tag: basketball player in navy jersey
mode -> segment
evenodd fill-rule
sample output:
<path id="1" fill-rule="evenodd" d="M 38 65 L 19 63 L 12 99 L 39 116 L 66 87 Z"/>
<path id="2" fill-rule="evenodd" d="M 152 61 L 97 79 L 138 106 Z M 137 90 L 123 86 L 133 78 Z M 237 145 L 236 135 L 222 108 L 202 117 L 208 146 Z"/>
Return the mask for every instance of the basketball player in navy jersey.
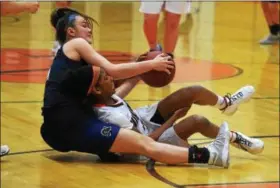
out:
<path id="1" fill-rule="evenodd" d="M 148 137 L 127 129 L 123 129 L 116 125 L 103 122 L 96 118 L 91 107 L 91 100 L 94 100 L 93 89 L 99 78 L 99 71 L 93 67 L 87 65 L 95 65 L 103 68 L 105 71 L 116 79 L 123 79 L 135 76 L 151 70 L 166 71 L 168 74 L 173 66 L 168 56 L 160 55 L 152 60 L 139 63 L 111 64 L 108 60 L 96 52 L 90 44 L 92 39 L 92 23 L 93 19 L 76 11 L 69 9 L 58 9 L 53 12 L 51 18 L 52 25 L 56 28 L 56 38 L 62 45 L 54 59 L 48 74 L 45 86 L 44 101 L 42 111 L 43 119 L 43 123 L 41 127 L 41 133 L 42 137 L 47 144 L 54 149 L 61 152 L 76 151 L 97 154 L 101 156 L 108 153 L 132 153 L 146 156 L 163 163 L 173 164 L 184 163 L 206 163 L 218 166 L 225 167 L 229 166 L 228 150 L 229 135 L 228 126 L 225 124 L 220 128 L 219 133 L 215 141 L 206 148 L 196 148 L 198 147 L 185 148 L 156 142 L 152 139 Z M 65 90 L 65 86 L 70 84 L 78 89 Z M 70 74 L 73 78 L 77 77 L 79 82 L 74 82 L 66 76 Z"/>
<path id="2" fill-rule="evenodd" d="M 115 91 L 114 84 L 111 76 L 106 75 L 105 71 L 101 71 L 101 75 L 99 81 L 96 85 L 94 105 L 94 110 L 100 120 L 118 125 L 123 128 L 129 129 L 133 129 L 158 141 L 174 145 L 186 147 L 190 145 L 186 141 L 191 135 L 198 132 L 207 137 L 214 138 L 217 136 L 219 130 L 218 126 L 212 123 L 204 117 L 196 115 L 193 115 L 184 119 L 173 126 L 178 117 L 173 114 L 185 114 L 193 104 L 215 106 L 227 115 L 233 115 L 241 103 L 250 99 L 254 92 L 254 88 L 251 86 L 246 86 L 240 89 L 232 95 L 227 95 L 224 97 L 219 96 L 208 90 L 200 86 L 194 86 L 183 88 L 171 94 L 157 103 L 132 110 L 128 104 L 120 97 L 123 93 L 124 87 Z M 250 138 L 239 132 L 230 131 L 230 140 L 233 146 L 244 150 L 252 154 L 256 154 L 262 152 L 264 144 L 260 139 Z"/>

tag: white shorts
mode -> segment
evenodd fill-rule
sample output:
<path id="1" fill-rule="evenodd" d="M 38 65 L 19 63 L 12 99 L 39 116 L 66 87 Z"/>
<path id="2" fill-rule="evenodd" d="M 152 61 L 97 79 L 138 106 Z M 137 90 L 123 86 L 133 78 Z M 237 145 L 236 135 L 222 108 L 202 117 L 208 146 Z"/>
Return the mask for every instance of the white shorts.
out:
<path id="1" fill-rule="evenodd" d="M 150 0 L 152 1 L 143 0 L 145 1 L 141 1 L 141 5 L 139 11 L 143 13 L 150 14 L 159 14 L 163 8 L 167 11 L 176 14 L 184 14 L 189 13 L 190 5 L 191 2 L 186 0 L 187 1 L 173 2 L 175 1 L 166 1 L 162 0 L 158 1 Z"/>
<path id="2" fill-rule="evenodd" d="M 148 129 L 148 134 L 149 134 L 161 126 L 160 124 L 157 124 L 150 121 L 151 119 L 154 115 L 157 109 L 158 105 L 158 103 L 154 103 L 154 104 L 138 108 L 134 110 L 140 119 L 143 125 L 145 125 Z M 182 143 L 183 141 L 176 133 L 173 126 L 169 128 L 159 137 L 158 142 L 160 142 L 178 146 L 182 146 Z"/>

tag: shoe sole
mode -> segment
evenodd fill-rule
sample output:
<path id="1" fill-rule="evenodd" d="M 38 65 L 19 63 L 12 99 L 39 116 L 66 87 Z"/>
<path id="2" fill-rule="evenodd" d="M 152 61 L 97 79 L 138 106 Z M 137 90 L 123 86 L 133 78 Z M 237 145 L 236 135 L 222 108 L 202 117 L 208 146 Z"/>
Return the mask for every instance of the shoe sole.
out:
<path id="1" fill-rule="evenodd" d="M 225 143 L 222 151 L 222 155 L 223 167 L 225 168 L 229 168 L 229 163 L 230 159 L 229 152 L 229 130 L 228 125 L 226 131 L 228 135 L 227 134 L 227 139 Z M 224 157 L 226 156 L 226 158 Z M 225 154 L 226 152 L 226 155 Z"/>

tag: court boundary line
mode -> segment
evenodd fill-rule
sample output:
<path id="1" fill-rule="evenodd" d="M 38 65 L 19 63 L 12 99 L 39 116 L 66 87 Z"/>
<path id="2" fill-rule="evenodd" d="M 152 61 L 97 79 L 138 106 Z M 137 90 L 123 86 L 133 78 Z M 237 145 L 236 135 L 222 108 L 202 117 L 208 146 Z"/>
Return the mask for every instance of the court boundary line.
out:
<path id="1" fill-rule="evenodd" d="M 254 182 L 241 182 L 235 183 L 231 182 L 225 183 L 203 184 L 182 184 L 184 185 L 177 184 L 160 175 L 156 170 L 155 167 L 155 161 L 154 161 L 150 159 L 146 162 L 145 167 L 146 171 L 153 177 L 158 180 L 164 183 L 173 187 L 180 188 L 195 187 L 200 186 L 209 187 L 207 186 L 228 185 L 237 185 L 256 184 L 263 184 L 272 183 L 279 184 L 279 181 L 274 181 Z M 49 148 L 47 149 L 33 150 L 27 151 L 23 151 L 11 153 L 7 154 L 9 155 L 3 156 L 6 158 L 9 156 L 19 155 L 26 154 L 40 153 L 43 152 L 56 151 L 56 150 Z M 191 140 L 198 140 L 202 141 L 209 140 L 206 142 L 196 143 L 196 145 L 205 144 L 210 142 L 212 141 L 209 141 L 214 139 L 206 138 L 198 138 L 196 139 L 189 139 Z M 268 135 L 264 136 L 252 136 L 250 137 L 257 138 L 280 138 L 280 135 Z"/>
<path id="2" fill-rule="evenodd" d="M 13 104 L 17 103 L 15 104 L 26 103 L 41 103 L 44 101 L 37 101 L 33 100 L 35 101 L 29 100 L 31 101 L 0 101 L 1 104 L 6 104 L 8 103 Z M 253 97 L 250 99 L 257 100 L 279 100 L 280 98 L 279 96 L 268 96 L 266 97 Z M 125 100 L 128 102 L 155 102 L 161 100 L 159 99 L 144 100 L 132 99 L 130 100 Z"/>
<path id="3" fill-rule="evenodd" d="M 193 187 L 202 186 L 206 187 L 221 185 L 238 185 L 255 184 L 266 184 L 270 183 L 275 184 L 279 184 L 280 181 L 272 181 L 254 182 L 255 181 L 249 182 L 236 182 L 238 183 L 231 182 L 225 183 L 201 184 L 184 184 L 180 185 L 173 182 L 160 175 L 155 169 L 155 161 L 151 160 L 148 160 L 145 166 L 146 167 L 146 171 L 152 176 L 163 183 L 164 183 L 173 187 L 178 188 L 182 188 Z"/>
<path id="4" fill-rule="evenodd" d="M 18 152 L 10 153 L 7 155 L 5 156 L 14 155 L 27 154 L 34 153 L 45 152 L 50 151 L 54 151 L 56 150 L 49 148 L 51 149 L 46 149 L 36 150 L 24 151 Z"/>
<path id="5" fill-rule="evenodd" d="M 231 64 L 218 62 L 210 62 L 211 64 L 228 65 L 232 68 L 233 68 L 237 71 L 234 75 L 230 75 L 225 77 L 209 79 L 210 80 L 198 80 L 199 82 L 216 81 L 232 78 L 239 76 L 242 74 L 243 74 L 244 70 L 241 68 Z M 4 75 L 8 74 L 16 76 L 17 74 L 15 73 L 33 72 L 40 72 L 49 70 L 49 68 L 42 68 L 40 69 L 29 69 L 11 70 L 4 70 L 0 71 L 0 75 Z M 0 82 L 13 83 L 17 83 L 19 82 L 9 81 L 2 81 Z M 172 84 L 181 84 L 181 82 L 175 82 Z M 36 56 L 36 58 L 40 58 L 42 56 Z M 190 83 L 194 82 L 198 82 L 196 81 L 189 81 Z M 132 58 L 133 59 L 135 59 L 136 57 L 133 58 L 133 55 Z M 43 84 L 45 83 L 41 83 L 39 84 Z"/>
<path id="6" fill-rule="evenodd" d="M 10 153 L 4 157 L 6 157 L 12 155 L 19 155 L 24 154 L 37 153 L 51 151 L 57 151 L 51 148 L 49 148 L 47 149 L 32 150 L 26 151 L 22 151 L 11 153 Z M 214 139 L 208 138 L 191 138 L 193 139 L 189 139 L 189 141 L 202 141 L 204 142 L 196 143 L 196 145 L 198 145 L 205 144 L 210 142 Z M 262 135 L 258 136 L 251 136 L 249 137 L 256 138 L 280 138 L 280 135 Z"/>

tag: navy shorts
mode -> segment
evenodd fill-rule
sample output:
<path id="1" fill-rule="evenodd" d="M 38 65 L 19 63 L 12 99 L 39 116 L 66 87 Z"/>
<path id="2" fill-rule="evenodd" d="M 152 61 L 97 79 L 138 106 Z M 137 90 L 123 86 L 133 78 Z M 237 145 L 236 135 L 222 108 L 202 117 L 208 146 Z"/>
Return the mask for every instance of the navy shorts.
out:
<path id="1" fill-rule="evenodd" d="M 111 124 L 106 123 L 99 120 L 93 115 L 86 114 L 83 110 L 79 109 L 71 108 L 60 108 L 56 109 L 48 109 L 43 112 L 44 116 L 44 122 L 41 128 L 41 135 L 44 140 L 48 145 L 54 149 L 62 152 L 75 151 L 90 153 L 95 154 L 107 153 L 110 149 L 120 129 L 118 126 Z"/>

